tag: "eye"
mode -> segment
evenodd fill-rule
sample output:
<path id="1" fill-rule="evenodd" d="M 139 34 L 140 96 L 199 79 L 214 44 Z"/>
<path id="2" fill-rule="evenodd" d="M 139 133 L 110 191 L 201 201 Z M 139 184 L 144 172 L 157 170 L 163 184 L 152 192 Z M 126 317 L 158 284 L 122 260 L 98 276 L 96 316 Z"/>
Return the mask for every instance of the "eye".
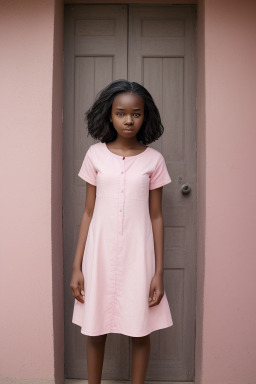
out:
<path id="1" fill-rule="evenodd" d="M 141 114 L 137 113 L 134 113 L 133 116 L 137 118 L 140 117 Z M 119 116 L 124 116 L 124 113 L 122 112 L 117 112 L 116 115 Z"/>

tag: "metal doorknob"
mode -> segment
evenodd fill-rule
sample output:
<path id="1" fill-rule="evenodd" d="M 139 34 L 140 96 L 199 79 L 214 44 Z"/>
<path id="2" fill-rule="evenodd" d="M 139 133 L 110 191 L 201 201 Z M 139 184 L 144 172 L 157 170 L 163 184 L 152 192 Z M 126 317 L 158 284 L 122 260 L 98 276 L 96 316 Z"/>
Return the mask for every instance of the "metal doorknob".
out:
<path id="1" fill-rule="evenodd" d="M 183 194 L 187 194 L 190 193 L 191 189 L 191 187 L 187 184 L 183 184 L 181 188 L 181 190 Z"/>

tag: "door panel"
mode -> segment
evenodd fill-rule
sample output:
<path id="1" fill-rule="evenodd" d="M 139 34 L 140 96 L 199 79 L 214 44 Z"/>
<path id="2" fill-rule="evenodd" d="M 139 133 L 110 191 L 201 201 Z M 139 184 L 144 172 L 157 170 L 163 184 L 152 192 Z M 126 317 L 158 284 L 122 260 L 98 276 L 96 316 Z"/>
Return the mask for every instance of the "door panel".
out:
<path id="1" fill-rule="evenodd" d="M 173 316 L 174 326 L 152 333 L 152 350 L 148 373 L 148 380 L 192 380 L 194 376 L 195 311 L 196 275 L 196 133 L 196 110 L 195 39 L 196 17 L 194 6 L 149 6 L 131 5 L 130 10 L 128 65 L 128 79 L 142 83 L 152 95 L 160 111 L 165 131 L 161 138 L 150 146 L 160 151 L 164 155 L 168 169 L 173 182 L 164 188 L 163 208 L 165 229 L 165 238 L 164 255 L 165 263 L 164 280 L 166 292 Z M 188 183 L 192 189 L 191 193 L 187 195 L 181 194 L 181 187 L 183 183 Z"/>
<path id="2" fill-rule="evenodd" d="M 86 151 L 94 141 L 91 137 L 86 137 L 84 121 L 86 110 L 90 107 L 99 91 L 114 79 L 127 77 L 127 5 L 99 5 L 95 6 L 87 5 L 85 6 L 65 6 L 65 39 L 64 72 L 64 126 L 63 149 L 63 202 L 64 261 L 65 301 L 65 374 L 67 378 L 87 378 L 86 349 L 86 342 L 87 336 L 81 334 L 79 327 L 71 323 L 74 302 L 69 285 L 71 277 L 72 266 L 80 223 L 85 203 L 85 182 L 77 176 Z M 129 340 L 125 335 L 111 334 L 107 341 L 103 374 L 103 378 L 126 379 L 129 374 Z"/>
<path id="3" fill-rule="evenodd" d="M 71 323 L 73 307 L 73 300 L 69 286 L 73 260 L 80 222 L 85 202 L 85 183 L 77 175 L 86 151 L 95 141 L 86 135 L 84 122 L 85 112 L 91 105 L 98 91 L 114 79 L 126 78 L 143 84 L 151 93 L 160 111 L 165 131 L 162 137 L 150 146 L 158 149 L 164 156 L 173 182 L 163 188 L 163 210 L 165 230 L 164 283 L 174 322 L 174 326 L 151 333 L 151 349 L 147 380 L 185 381 L 194 379 L 196 262 L 196 94 L 195 39 L 196 7 L 189 5 L 81 5 L 79 6 L 66 6 L 65 19 L 64 102 L 63 171 L 63 209 L 65 296 L 65 365 L 67 378 L 87 378 L 86 349 L 86 336 L 80 334 L 80 328 Z M 131 341 L 127 336 L 119 334 L 109 334 L 107 338 L 102 379 L 131 380 Z M 191 193 L 186 195 L 181 193 L 181 186 L 187 182 L 191 187 Z"/>

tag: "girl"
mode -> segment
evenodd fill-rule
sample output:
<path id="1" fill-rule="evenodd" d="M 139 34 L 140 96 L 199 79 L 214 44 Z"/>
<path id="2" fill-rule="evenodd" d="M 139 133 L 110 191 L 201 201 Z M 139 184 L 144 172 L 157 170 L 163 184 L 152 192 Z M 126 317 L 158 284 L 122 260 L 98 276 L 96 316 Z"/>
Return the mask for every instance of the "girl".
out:
<path id="1" fill-rule="evenodd" d="M 164 130 L 158 110 L 149 92 L 140 84 L 117 79 L 100 92 L 91 108 L 87 112 L 88 134 L 100 141 L 90 146 L 86 153 L 78 175 L 86 181 L 86 196 L 85 209 L 81 221 L 70 286 L 75 301 L 72 322 L 80 326 L 82 334 L 88 335 L 87 348 L 88 379 L 90 384 L 99 383 L 101 378 L 106 338 L 108 333 L 120 333 L 132 337 L 132 382 L 138 384 L 144 383 L 150 352 L 150 332 L 171 326 L 173 322 L 163 283 L 163 246 L 164 242 L 162 208 L 162 187 L 171 181 L 162 153 L 146 145 L 152 143 L 162 135 Z"/>

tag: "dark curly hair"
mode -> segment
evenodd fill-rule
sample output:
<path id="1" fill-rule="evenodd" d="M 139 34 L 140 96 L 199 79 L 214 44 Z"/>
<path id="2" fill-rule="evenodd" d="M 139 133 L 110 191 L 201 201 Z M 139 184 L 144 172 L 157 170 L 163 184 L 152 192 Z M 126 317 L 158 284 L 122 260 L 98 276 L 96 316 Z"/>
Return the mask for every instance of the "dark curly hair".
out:
<path id="1" fill-rule="evenodd" d="M 162 135 L 164 131 L 159 112 L 151 95 L 143 86 L 136 82 L 131 82 L 122 79 L 113 81 L 100 92 L 97 94 L 95 102 L 85 114 L 85 123 L 87 119 L 87 126 L 88 132 L 87 136 L 91 135 L 91 137 L 102 142 L 110 142 L 115 140 L 117 136 L 117 133 L 112 123 L 110 122 L 109 117 L 111 113 L 113 101 L 118 94 L 128 92 L 140 95 L 144 101 L 144 120 L 142 125 L 136 136 L 137 140 L 145 145 L 149 144 L 157 140 Z"/>

